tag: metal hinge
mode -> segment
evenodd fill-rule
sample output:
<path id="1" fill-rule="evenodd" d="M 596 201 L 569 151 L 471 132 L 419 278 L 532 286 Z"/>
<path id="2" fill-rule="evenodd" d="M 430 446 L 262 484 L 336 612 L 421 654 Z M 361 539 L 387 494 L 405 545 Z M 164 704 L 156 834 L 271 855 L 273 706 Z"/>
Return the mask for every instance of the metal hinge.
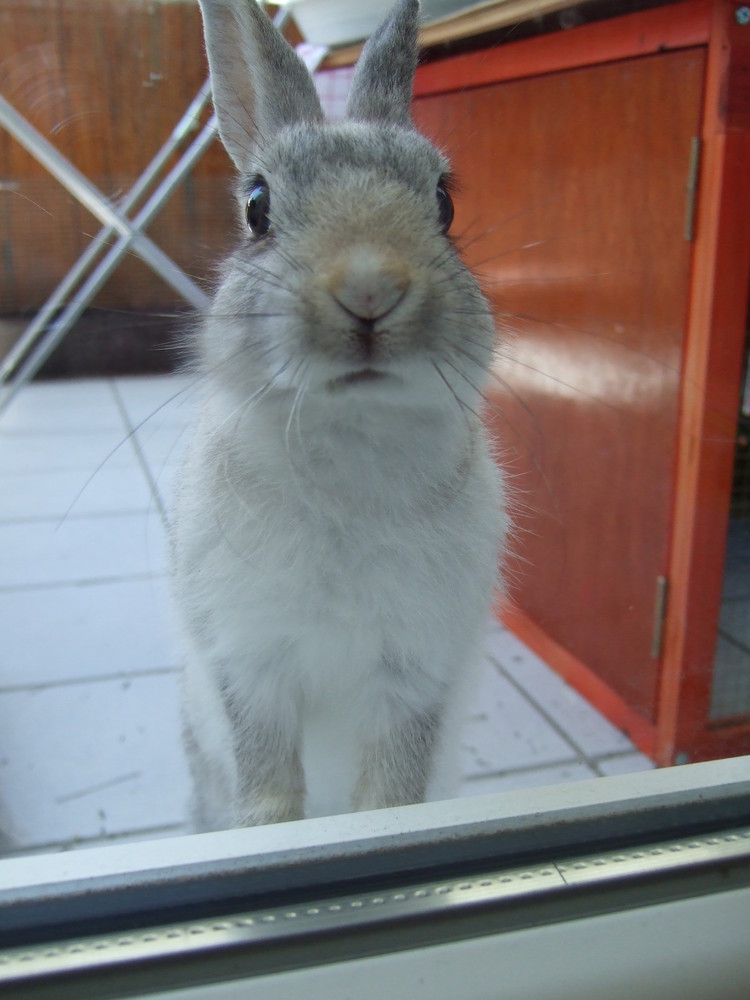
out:
<path id="1" fill-rule="evenodd" d="M 691 139 L 690 157 L 686 187 L 686 201 L 684 223 L 684 237 L 686 241 L 692 241 L 694 234 L 695 213 L 699 175 L 701 147 L 701 139 L 696 136 Z"/>
<path id="2" fill-rule="evenodd" d="M 655 659 L 659 659 L 662 651 L 667 606 L 668 588 L 668 579 L 663 576 L 658 576 L 656 585 L 651 650 L 651 656 Z"/>

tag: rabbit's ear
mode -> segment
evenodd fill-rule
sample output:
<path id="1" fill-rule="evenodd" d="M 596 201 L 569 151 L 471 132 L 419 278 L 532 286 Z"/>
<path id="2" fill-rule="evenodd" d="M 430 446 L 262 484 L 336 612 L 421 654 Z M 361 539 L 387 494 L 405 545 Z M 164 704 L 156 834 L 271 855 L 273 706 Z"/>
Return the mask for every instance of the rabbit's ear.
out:
<path id="1" fill-rule="evenodd" d="M 240 171 L 248 170 L 253 150 L 269 141 L 277 130 L 286 125 L 323 120 L 321 106 L 311 77 L 306 67 L 255 0 L 200 0 L 215 110 L 223 143 Z"/>
<path id="2" fill-rule="evenodd" d="M 417 63 L 417 43 L 420 0 L 398 0 L 386 19 L 364 47 L 355 71 L 347 107 L 347 117 L 355 120 L 390 123 L 407 126 L 411 125 L 410 110 L 413 81 Z"/>

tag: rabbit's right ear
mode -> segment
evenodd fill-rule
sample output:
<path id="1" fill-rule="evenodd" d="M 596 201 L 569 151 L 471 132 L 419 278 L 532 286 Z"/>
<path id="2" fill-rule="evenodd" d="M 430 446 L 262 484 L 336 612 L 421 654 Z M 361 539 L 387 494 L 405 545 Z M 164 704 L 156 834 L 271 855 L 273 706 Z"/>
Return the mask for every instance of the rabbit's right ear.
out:
<path id="1" fill-rule="evenodd" d="M 410 109 L 413 81 L 417 64 L 417 49 L 420 8 L 419 0 L 397 0 L 384 21 L 364 46 L 355 70 L 345 116 L 353 120 L 391 123 L 407 127 L 411 126 Z"/>
<path id="2" fill-rule="evenodd" d="M 255 0 L 199 0 L 203 19 L 204 32 L 212 85 L 213 100 L 223 144 L 241 172 L 250 169 L 253 151 L 268 142 L 276 131 L 285 125 L 324 120 L 321 106 L 311 77 L 306 67 Z"/>

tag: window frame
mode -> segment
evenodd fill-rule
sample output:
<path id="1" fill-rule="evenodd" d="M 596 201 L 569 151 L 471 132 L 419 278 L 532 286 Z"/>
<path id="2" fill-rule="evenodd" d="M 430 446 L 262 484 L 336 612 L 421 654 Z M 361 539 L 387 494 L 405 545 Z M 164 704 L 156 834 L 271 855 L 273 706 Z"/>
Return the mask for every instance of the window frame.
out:
<path id="1" fill-rule="evenodd" d="M 0 995 L 10 986 L 12 996 L 61 995 L 78 981 L 97 997 L 134 995 L 147 982 L 163 987 L 269 974 L 518 931 L 750 888 L 750 756 L 542 788 L 262 827 L 39 856 L 35 855 L 0 861 Z M 340 913 L 344 906 L 344 923 L 286 928 L 282 916 L 303 907 Z M 410 902 L 396 911 L 387 906 L 362 920 L 357 899 L 372 902 L 372 893 Z M 251 921 L 245 934 L 220 932 L 242 920 Z"/>

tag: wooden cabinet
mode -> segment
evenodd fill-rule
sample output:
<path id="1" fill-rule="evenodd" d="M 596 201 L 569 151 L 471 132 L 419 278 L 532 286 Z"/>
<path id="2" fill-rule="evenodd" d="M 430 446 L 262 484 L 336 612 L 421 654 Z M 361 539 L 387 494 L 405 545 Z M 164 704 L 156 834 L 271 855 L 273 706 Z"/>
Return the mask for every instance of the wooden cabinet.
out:
<path id="1" fill-rule="evenodd" d="M 516 530 L 509 565 L 511 601 L 501 614 L 527 641 L 662 764 L 750 750 L 750 718 L 719 726 L 709 723 L 709 706 L 730 493 L 750 268 L 750 27 L 736 21 L 736 4 L 696 0 L 428 64 L 419 71 L 414 115 L 420 127 L 448 149 L 463 186 L 455 232 L 497 310 L 499 336 L 487 417 L 514 492 Z"/>

